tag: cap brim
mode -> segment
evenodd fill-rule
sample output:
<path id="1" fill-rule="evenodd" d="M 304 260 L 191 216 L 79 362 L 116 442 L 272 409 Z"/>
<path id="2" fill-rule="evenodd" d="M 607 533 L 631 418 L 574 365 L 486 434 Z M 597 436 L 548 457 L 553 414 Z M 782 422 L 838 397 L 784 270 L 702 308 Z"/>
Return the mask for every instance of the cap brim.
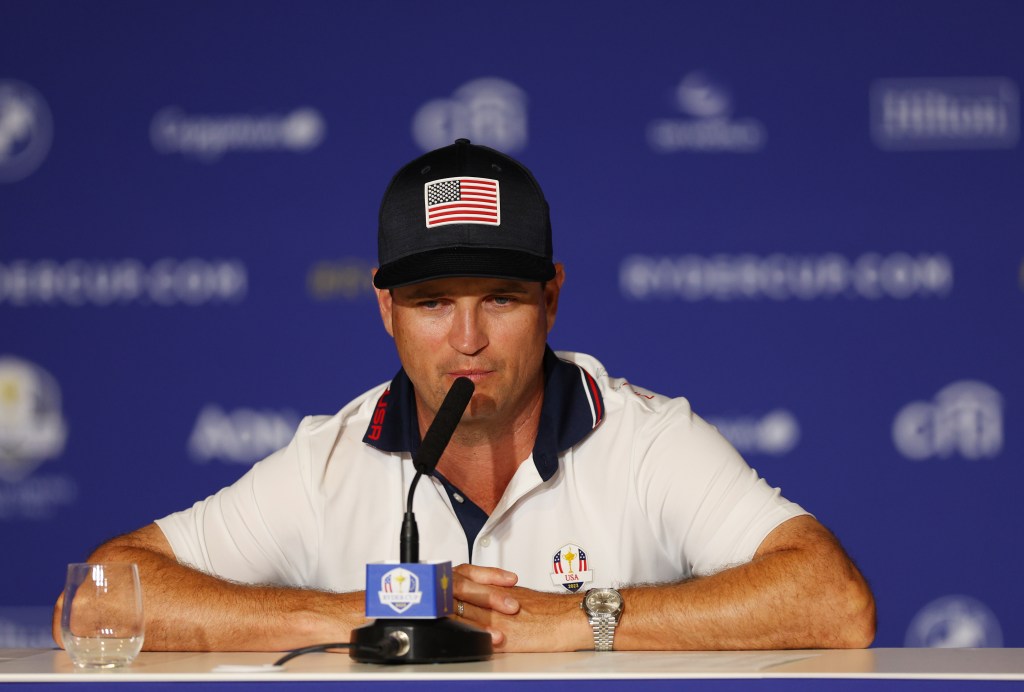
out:
<path id="1" fill-rule="evenodd" d="M 386 264 L 380 267 L 374 276 L 373 283 L 377 288 L 386 289 L 436 279 L 458 277 L 488 277 L 540 282 L 552 280 L 555 275 L 555 267 L 551 259 L 516 250 L 466 247 L 451 247 L 414 254 Z"/>

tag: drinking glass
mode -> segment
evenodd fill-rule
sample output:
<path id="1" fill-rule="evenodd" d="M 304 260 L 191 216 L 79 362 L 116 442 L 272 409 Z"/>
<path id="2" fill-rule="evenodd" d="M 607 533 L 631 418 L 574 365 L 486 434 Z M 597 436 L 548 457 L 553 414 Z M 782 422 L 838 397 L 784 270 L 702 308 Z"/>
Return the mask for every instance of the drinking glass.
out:
<path id="1" fill-rule="evenodd" d="M 140 652 L 143 643 L 144 629 L 141 589 L 137 566 L 133 563 L 74 563 L 68 565 L 61 619 L 62 643 L 76 667 L 87 668 L 111 668 L 130 664 Z"/>

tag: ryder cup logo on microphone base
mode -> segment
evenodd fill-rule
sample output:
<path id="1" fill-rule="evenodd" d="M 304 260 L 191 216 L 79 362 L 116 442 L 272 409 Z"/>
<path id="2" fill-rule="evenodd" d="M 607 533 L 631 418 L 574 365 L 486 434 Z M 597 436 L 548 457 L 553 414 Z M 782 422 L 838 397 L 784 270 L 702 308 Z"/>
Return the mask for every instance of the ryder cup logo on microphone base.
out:
<path id="1" fill-rule="evenodd" d="M 439 618 L 453 613 L 453 582 L 451 562 L 429 563 L 407 563 L 383 562 L 368 564 L 366 574 L 366 616 L 372 618 Z"/>

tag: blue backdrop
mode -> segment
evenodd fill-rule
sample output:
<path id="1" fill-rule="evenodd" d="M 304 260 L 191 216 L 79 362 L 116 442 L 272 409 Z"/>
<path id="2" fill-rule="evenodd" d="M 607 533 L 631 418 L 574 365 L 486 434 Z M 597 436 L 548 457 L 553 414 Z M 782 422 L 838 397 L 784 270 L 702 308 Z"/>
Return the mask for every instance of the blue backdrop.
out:
<path id="1" fill-rule="evenodd" d="M 379 199 L 392 172 L 421 152 L 463 136 L 510 152 L 534 170 L 552 205 L 556 252 L 568 275 L 552 346 L 595 353 L 613 374 L 667 395 L 683 396 L 730 437 L 752 465 L 836 532 L 873 584 L 880 608 L 878 646 L 1024 646 L 1021 527 L 1024 265 L 1024 164 L 1019 137 L 1024 5 L 1013 1 L 548 3 L 98 2 L 0 1 L 0 343 L 0 646 L 49 643 L 47 612 L 62 586 L 65 563 L 83 559 L 100 541 L 178 509 L 232 481 L 252 462 L 286 442 L 303 413 L 328 413 L 394 373 L 398 363 L 370 292 Z"/>

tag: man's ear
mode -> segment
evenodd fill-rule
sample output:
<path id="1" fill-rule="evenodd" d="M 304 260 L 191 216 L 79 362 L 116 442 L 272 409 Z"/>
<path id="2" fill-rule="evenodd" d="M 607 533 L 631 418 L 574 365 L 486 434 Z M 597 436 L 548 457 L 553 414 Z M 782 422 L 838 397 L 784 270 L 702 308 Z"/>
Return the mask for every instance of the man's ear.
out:
<path id="1" fill-rule="evenodd" d="M 547 331 L 550 332 L 554 325 L 557 313 L 559 296 L 565 278 L 564 267 L 563 263 L 555 263 L 555 277 L 544 284 L 544 295 L 547 318 Z"/>
<path id="2" fill-rule="evenodd" d="M 392 322 L 392 314 L 393 304 L 391 291 L 388 289 L 381 289 L 374 287 L 376 294 L 379 308 L 381 316 L 385 329 L 392 338 L 394 337 Z M 371 279 L 377 272 L 376 268 L 372 270 Z"/>

